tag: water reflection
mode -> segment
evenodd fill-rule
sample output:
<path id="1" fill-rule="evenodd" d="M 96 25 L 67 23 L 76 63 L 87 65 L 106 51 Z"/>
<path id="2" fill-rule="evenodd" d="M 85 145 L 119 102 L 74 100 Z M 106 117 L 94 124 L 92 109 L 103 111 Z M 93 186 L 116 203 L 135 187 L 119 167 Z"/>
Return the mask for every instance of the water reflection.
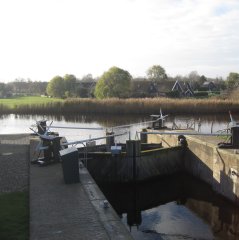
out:
<path id="1" fill-rule="evenodd" d="M 107 128 L 109 131 L 114 126 L 136 123 L 142 122 L 150 120 L 150 116 L 120 115 L 50 115 L 23 115 L 11 114 L 9 115 L 1 115 L 0 120 L 0 134 L 23 133 L 31 133 L 29 127 L 33 124 L 38 120 L 46 119 L 50 122 L 53 121 L 53 125 L 62 126 L 66 126 L 85 127 L 89 128 L 91 127 L 96 128 L 101 127 L 105 128 L 104 130 L 100 131 L 79 130 L 55 129 L 53 130 L 59 132 L 60 136 L 65 136 L 68 141 L 73 141 L 86 139 L 90 137 L 94 138 L 104 136 Z M 165 124 L 168 128 L 172 128 L 173 122 L 175 122 L 183 128 L 185 128 L 187 124 L 188 119 L 193 119 L 197 121 L 200 116 L 201 128 L 201 132 L 210 132 L 212 128 L 212 120 L 213 122 L 213 132 L 224 129 L 226 128 L 229 121 L 229 115 L 219 115 L 213 116 L 209 115 L 199 116 L 175 116 L 171 115 L 166 119 Z M 133 139 L 137 137 L 136 132 L 139 131 L 148 126 L 148 124 L 138 124 L 125 129 L 121 128 L 121 129 L 114 130 L 117 135 L 123 132 L 128 131 L 128 135 L 123 136 L 116 139 L 117 143 L 121 142 L 125 142 L 130 137 Z M 103 141 L 98 141 L 99 144 L 103 143 Z M 234 117 L 239 120 L 239 115 L 238 117 Z M 197 131 L 197 126 L 195 128 Z"/>
<path id="2" fill-rule="evenodd" d="M 59 122 L 63 124 L 77 123 L 82 124 L 88 123 L 89 124 L 97 124 L 103 127 L 109 128 L 113 126 L 142 122 L 150 120 L 150 116 L 122 115 L 25 115 L 11 114 L 9 115 L 0 115 L 1 123 L 5 122 L 14 120 L 19 123 L 19 125 L 25 126 L 25 125 L 29 126 L 35 122 L 36 120 L 47 119 L 50 121 Z M 200 118 L 201 124 L 202 122 L 202 127 L 211 125 L 212 121 L 215 125 L 215 131 L 221 126 L 225 128 L 230 120 L 229 115 L 225 115 L 204 115 L 192 116 L 176 115 L 178 116 L 171 115 L 166 119 L 165 123 L 170 129 L 172 126 L 172 122 L 174 121 L 178 124 L 185 125 L 185 122 L 190 119 L 194 120 L 197 122 Z M 239 115 L 234 115 L 235 119 L 239 119 Z"/>
<path id="3" fill-rule="evenodd" d="M 167 177 L 163 177 L 153 181 L 141 183 L 136 185 L 130 185 L 122 184 L 120 185 L 100 184 L 100 187 L 118 214 L 122 217 L 122 221 L 131 228 L 132 235 L 137 239 L 197 239 L 212 239 L 235 240 L 239 238 L 239 209 L 224 199 L 220 197 L 206 184 L 186 174 L 178 174 Z"/>

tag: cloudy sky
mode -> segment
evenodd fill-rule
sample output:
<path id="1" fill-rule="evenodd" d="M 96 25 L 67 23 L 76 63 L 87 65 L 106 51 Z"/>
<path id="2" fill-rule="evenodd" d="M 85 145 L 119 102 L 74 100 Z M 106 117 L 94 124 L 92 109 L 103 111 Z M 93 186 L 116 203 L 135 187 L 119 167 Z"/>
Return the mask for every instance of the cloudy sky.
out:
<path id="1" fill-rule="evenodd" d="M 28 78 L 35 80 L 47 81 L 56 75 L 73 74 L 79 78 L 89 73 L 95 77 L 99 76 L 113 66 L 122 68 L 130 72 L 134 77 L 145 76 L 148 68 L 153 65 L 162 65 L 169 76 L 184 75 L 196 70 L 202 76 L 226 78 L 230 72 L 239 72 L 239 0 L 20 0 L 1 0 L 0 5 L 0 82 L 12 81 L 16 78 Z"/>

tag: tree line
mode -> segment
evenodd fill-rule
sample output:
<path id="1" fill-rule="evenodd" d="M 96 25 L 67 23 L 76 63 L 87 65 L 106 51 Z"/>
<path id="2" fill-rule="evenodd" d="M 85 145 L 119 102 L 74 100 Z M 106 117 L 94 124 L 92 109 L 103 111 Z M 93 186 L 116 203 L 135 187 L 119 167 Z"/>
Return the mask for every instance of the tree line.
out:
<path id="1" fill-rule="evenodd" d="M 16 79 L 12 82 L 6 83 L 0 83 L 0 98 L 9 98 L 13 96 L 30 95 L 42 95 L 46 94 L 46 90 L 48 83 L 48 82 L 35 81 L 31 81 L 29 78 L 28 80 L 22 79 Z"/>
<path id="2" fill-rule="evenodd" d="M 231 91 L 239 87 L 239 73 L 230 72 L 226 80 L 221 78 L 211 79 L 207 78 L 203 75 L 200 76 L 196 71 L 192 71 L 186 76 L 176 75 L 178 76 L 172 77 L 168 76 L 164 68 L 159 65 L 154 65 L 148 69 L 144 78 L 133 78 L 129 72 L 123 69 L 114 66 L 104 73 L 99 78 L 95 79 L 89 74 L 78 80 L 74 74 L 67 74 L 64 76 L 55 76 L 48 82 L 44 82 L 19 79 L 9 83 L 0 83 L 0 97 L 9 97 L 13 94 L 18 95 L 24 94 L 31 95 L 45 95 L 62 98 L 77 97 L 95 97 L 100 99 L 113 97 L 126 98 L 130 96 L 131 86 L 132 81 L 142 80 L 151 81 L 152 83 L 163 84 L 168 81 L 174 81 L 179 80 L 183 82 L 189 82 L 194 89 L 198 89 L 205 81 L 213 81 L 220 85 L 220 89 L 226 89 Z M 88 92 L 90 88 L 90 92 L 86 94 L 86 87 Z"/>

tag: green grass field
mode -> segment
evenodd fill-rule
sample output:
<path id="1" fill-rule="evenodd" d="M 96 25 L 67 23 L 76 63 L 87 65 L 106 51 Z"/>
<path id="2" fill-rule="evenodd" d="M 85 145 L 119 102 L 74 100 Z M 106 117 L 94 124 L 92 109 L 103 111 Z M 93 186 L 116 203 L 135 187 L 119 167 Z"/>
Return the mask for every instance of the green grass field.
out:
<path id="1" fill-rule="evenodd" d="M 16 106 L 24 105 L 45 104 L 43 103 L 53 102 L 57 102 L 64 101 L 63 99 L 55 98 L 51 98 L 36 96 L 28 96 L 26 97 L 18 97 L 6 99 L 0 99 L 0 104 L 2 104 L 8 107 L 12 108 Z"/>
<path id="2" fill-rule="evenodd" d="M 5 240 L 25 240 L 29 239 L 29 206 L 28 193 L 26 192 L 15 192 L 17 193 L 12 193 L 0 194 L 0 239 Z"/>

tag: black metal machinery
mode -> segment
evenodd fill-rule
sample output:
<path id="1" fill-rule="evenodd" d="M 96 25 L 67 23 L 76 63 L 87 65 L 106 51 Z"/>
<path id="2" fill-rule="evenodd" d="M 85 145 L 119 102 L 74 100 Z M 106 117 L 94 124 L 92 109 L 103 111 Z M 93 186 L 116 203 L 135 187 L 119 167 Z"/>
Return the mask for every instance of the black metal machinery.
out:
<path id="1" fill-rule="evenodd" d="M 60 156 L 59 151 L 61 150 L 61 146 L 60 141 L 62 137 L 56 136 L 50 136 L 49 138 L 41 137 L 42 143 L 42 147 L 40 147 L 40 150 L 43 150 L 43 157 L 38 158 L 36 162 L 37 163 L 42 166 L 61 161 L 60 160 Z"/>
<path id="2" fill-rule="evenodd" d="M 164 126 L 164 121 L 166 120 L 164 120 L 167 115 L 160 117 L 156 115 L 151 115 L 151 128 L 157 130 L 164 129 L 168 129 L 166 128 L 168 127 Z"/>
<path id="3" fill-rule="evenodd" d="M 152 124 L 152 129 L 162 129 L 163 127 L 163 120 L 162 119 L 158 119 L 158 117 L 156 116 L 151 116 Z"/>
<path id="4" fill-rule="evenodd" d="M 40 135 L 45 134 L 46 130 L 47 132 L 46 128 L 46 124 L 47 120 L 41 120 L 37 122 L 37 126 L 38 132 Z"/>
<path id="5" fill-rule="evenodd" d="M 44 166 L 53 163 L 59 162 L 60 160 L 60 156 L 59 152 L 62 148 L 61 145 L 61 141 L 62 137 L 59 137 L 58 133 L 53 133 L 48 132 L 47 126 L 46 124 L 47 120 L 42 120 L 37 122 L 37 130 L 38 130 L 37 134 L 40 138 L 40 142 L 37 147 L 38 154 L 37 159 L 33 160 L 32 163 L 36 163 L 40 165 L 40 166 Z"/>

